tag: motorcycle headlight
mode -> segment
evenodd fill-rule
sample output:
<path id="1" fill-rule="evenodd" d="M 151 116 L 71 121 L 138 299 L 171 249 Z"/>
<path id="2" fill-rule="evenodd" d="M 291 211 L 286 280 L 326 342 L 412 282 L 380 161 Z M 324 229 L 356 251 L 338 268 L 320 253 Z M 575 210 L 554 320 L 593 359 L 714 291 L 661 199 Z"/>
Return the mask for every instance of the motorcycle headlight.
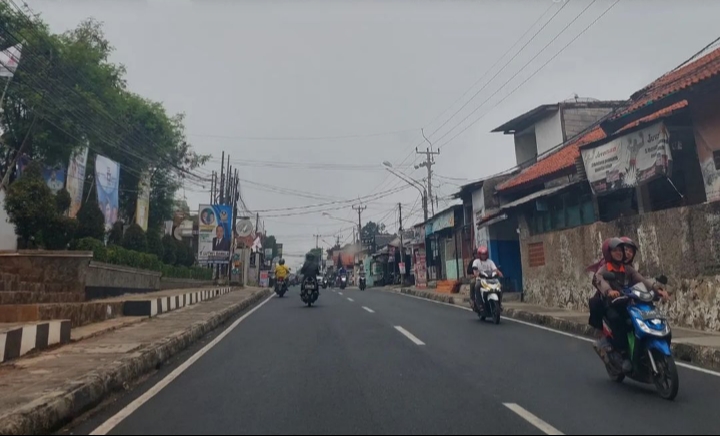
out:
<path id="1" fill-rule="evenodd" d="M 659 330 L 649 327 L 646 322 L 641 319 L 636 318 L 635 323 L 638 327 L 642 331 L 647 334 L 658 337 L 664 337 L 669 335 L 671 331 L 670 327 L 668 323 L 658 319 L 656 320 L 651 320 L 648 322 L 658 322 L 664 326 Z"/>

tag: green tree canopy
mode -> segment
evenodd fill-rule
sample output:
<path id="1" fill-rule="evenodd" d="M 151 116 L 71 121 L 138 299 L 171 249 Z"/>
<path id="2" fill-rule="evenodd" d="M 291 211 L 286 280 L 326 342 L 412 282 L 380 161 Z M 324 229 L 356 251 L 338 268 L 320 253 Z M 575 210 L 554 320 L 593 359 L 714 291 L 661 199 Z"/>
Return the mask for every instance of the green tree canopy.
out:
<path id="1" fill-rule="evenodd" d="M 1 2 L 0 7 L 0 50 L 23 43 L 22 54 L 17 71 L 9 87 L 3 105 L 4 115 L 0 121 L 5 146 L 0 153 L 0 173 L 6 174 L 20 150 L 31 158 L 49 165 L 67 164 L 73 150 L 86 145 L 90 148 L 83 198 L 88 198 L 93 185 L 95 156 L 101 154 L 121 164 L 119 207 L 121 220 L 132 223 L 136 207 L 138 184 L 141 174 L 151 175 L 151 196 L 150 223 L 159 227 L 164 220 L 172 219 L 175 194 L 183 183 L 199 185 L 206 182 L 192 171 L 207 161 L 208 157 L 196 154 L 185 138 L 183 114 L 169 115 L 161 104 L 144 98 L 127 89 L 124 67 L 109 61 L 113 48 L 105 36 L 101 24 L 91 19 L 80 23 L 75 29 L 59 35 L 51 33 L 41 18 L 18 13 L 11 3 Z"/>

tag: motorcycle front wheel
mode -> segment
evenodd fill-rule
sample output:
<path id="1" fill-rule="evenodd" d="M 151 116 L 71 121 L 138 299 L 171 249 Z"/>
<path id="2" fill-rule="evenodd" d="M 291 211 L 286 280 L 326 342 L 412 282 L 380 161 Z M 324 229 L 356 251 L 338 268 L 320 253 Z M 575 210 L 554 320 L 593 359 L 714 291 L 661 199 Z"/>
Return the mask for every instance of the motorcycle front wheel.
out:
<path id="1" fill-rule="evenodd" d="M 653 375 L 653 381 L 660 396 L 664 399 L 671 401 L 675 399 L 679 391 L 679 377 L 676 365 L 673 357 L 665 355 L 653 350 L 652 353 L 659 373 Z"/>
<path id="2" fill-rule="evenodd" d="M 491 311 L 493 318 L 493 322 L 497 325 L 499 325 L 501 320 L 501 314 L 498 301 L 492 300 L 491 299 L 490 304 Z"/>

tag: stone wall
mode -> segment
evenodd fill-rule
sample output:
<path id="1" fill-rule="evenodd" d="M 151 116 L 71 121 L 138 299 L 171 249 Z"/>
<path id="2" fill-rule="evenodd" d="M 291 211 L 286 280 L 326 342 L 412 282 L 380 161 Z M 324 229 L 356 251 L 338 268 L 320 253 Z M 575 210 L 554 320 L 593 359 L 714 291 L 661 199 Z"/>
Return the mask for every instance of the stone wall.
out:
<path id="1" fill-rule="evenodd" d="M 143 270 L 121 266 L 105 264 L 93 261 L 89 263 L 85 284 L 85 292 L 88 300 L 118 296 L 129 293 L 143 293 L 152 292 L 161 289 L 160 283 L 162 274 L 158 272 Z"/>
<path id="2" fill-rule="evenodd" d="M 626 235 L 636 240 L 640 246 L 637 265 L 641 273 L 647 277 L 655 277 L 663 273 L 670 278 L 669 290 L 675 295 L 666 308 L 675 325 L 720 332 L 720 202 L 621 218 L 611 223 L 598 223 L 572 229 L 531 236 L 526 221 L 520 218 L 522 259 L 526 302 L 578 310 L 586 310 L 587 300 L 594 291 L 585 268 L 599 258 L 601 244 L 604 239 L 613 236 Z"/>
<path id="3" fill-rule="evenodd" d="M 27 291 L 38 292 L 83 294 L 84 292 L 88 264 L 92 258 L 92 252 L 42 251 L 22 251 L 16 252 L 0 252 L 0 274 L 3 278 L 1 291 L 8 292 L 22 292 Z"/>

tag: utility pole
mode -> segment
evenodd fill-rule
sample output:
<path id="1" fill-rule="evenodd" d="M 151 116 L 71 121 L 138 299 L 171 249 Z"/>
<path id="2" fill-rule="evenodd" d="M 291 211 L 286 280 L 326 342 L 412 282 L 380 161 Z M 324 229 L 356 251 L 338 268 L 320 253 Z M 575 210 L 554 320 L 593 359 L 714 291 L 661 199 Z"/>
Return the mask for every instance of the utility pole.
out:
<path id="1" fill-rule="evenodd" d="M 225 153 L 223 150 L 222 155 L 221 166 L 220 181 L 220 185 L 218 193 L 218 202 L 219 204 L 223 204 L 223 196 L 225 185 Z"/>
<path id="2" fill-rule="evenodd" d="M 362 226 L 361 215 L 363 211 L 367 209 L 367 206 L 362 206 L 361 204 L 359 205 L 354 205 L 352 206 L 353 210 L 357 210 L 358 214 L 358 221 L 357 240 L 359 241 L 361 237 L 361 232 Z"/>
<path id="3" fill-rule="evenodd" d="M 427 167 L 427 180 L 428 200 L 432 208 L 432 214 L 435 215 L 435 203 L 433 202 L 432 187 L 432 167 L 435 163 L 434 158 L 435 155 L 439 155 L 441 151 L 432 151 L 432 145 L 429 140 L 425 137 L 426 141 L 431 145 L 425 151 L 421 151 L 416 148 L 416 154 L 422 154 L 426 156 L 426 161 L 417 166 L 417 168 L 423 167 Z"/>
<path id="4" fill-rule="evenodd" d="M 399 212 L 399 223 L 400 245 L 400 264 L 399 266 L 401 278 L 401 284 L 404 284 L 404 280 L 405 270 L 404 266 L 405 258 L 405 254 L 403 236 L 403 231 L 402 208 L 402 204 L 398 202 Z"/>

